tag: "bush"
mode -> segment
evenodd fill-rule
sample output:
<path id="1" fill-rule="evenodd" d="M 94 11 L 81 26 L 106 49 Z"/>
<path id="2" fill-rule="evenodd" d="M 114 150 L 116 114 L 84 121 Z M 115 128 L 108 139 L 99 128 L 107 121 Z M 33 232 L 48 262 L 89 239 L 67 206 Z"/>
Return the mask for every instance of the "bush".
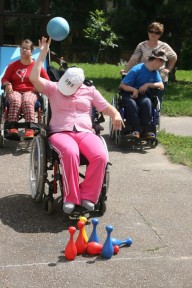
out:
<path id="1" fill-rule="evenodd" d="M 191 58 L 192 45 L 191 41 L 187 40 L 184 42 L 183 42 L 181 50 L 180 65 L 180 69 L 185 70 L 191 70 L 192 68 L 192 56 Z"/>

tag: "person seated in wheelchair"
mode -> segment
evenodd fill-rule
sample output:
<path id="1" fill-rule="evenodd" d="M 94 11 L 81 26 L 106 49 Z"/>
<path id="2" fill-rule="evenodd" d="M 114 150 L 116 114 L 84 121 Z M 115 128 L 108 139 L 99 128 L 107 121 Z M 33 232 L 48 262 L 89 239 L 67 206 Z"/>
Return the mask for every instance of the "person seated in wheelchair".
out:
<path id="1" fill-rule="evenodd" d="M 44 60 L 48 52 L 51 39 L 47 40 L 43 36 L 40 42 L 39 40 L 40 54 L 30 74 L 30 80 L 38 91 L 45 94 L 49 99 L 52 114 L 51 119 L 49 124 L 51 133 L 50 132 L 49 140 L 54 150 L 58 153 L 62 170 L 63 192 L 64 190 L 63 201 L 63 211 L 67 214 L 71 214 L 77 204 L 91 211 L 93 211 L 98 200 L 101 189 L 107 163 L 106 149 L 103 144 L 101 138 L 96 135 L 93 130 L 91 116 L 93 105 L 99 111 L 107 115 L 111 116 L 113 123 L 115 129 L 120 129 L 124 124 L 120 114 L 117 109 L 107 102 L 97 89 L 93 86 L 87 86 L 83 83 L 85 78 L 83 69 L 75 67 L 68 68 L 58 82 L 54 82 L 44 79 L 40 75 L 40 71 Z M 79 185 L 79 174 L 80 152 L 86 157 L 89 163 L 86 169 L 85 179 Z"/>
<path id="2" fill-rule="evenodd" d="M 160 50 L 154 49 L 151 55 L 146 63 L 141 63 L 134 66 L 131 69 L 127 74 L 122 80 L 119 88 L 122 89 L 122 105 L 124 106 L 125 110 L 126 123 L 129 123 L 133 128 L 132 133 L 128 136 L 134 138 L 139 138 L 143 136 L 148 139 L 155 138 L 155 134 L 152 131 L 152 104 L 147 94 L 150 89 L 158 89 L 163 90 L 164 86 L 159 72 L 158 70 L 167 59 L 164 51 Z"/>
<path id="3" fill-rule="evenodd" d="M 9 64 L 2 78 L 2 84 L 4 87 L 9 107 L 8 122 L 18 122 L 21 111 L 24 115 L 25 121 L 28 122 L 34 122 L 35 118 L 35 113 L 34 109 L 37 98 L 37 94 L 32 84 L 29 79 L 30 72 L 35 63 L 32 57 L 32 54 L 34 49 L 34 45 L 32 41 L 28 39 L 26 39 L 22 41 L 21 40 L 20 51 L 21 58 Z M 18 129 L 13 128 L 9 130 L 8 138 L 18 137 Z M 26 129 L 25 134 L 25 138 L 34 138 L 34 131 L 30 129 Z M 41 78 L 50 79 L 45 69 L 43 67 L 41 70 Z"/>

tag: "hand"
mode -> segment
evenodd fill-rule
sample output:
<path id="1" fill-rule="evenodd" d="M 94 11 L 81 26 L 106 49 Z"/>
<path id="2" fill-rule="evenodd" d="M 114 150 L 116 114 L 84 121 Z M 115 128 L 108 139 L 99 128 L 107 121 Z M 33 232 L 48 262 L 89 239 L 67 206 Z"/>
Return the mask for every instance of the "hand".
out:
<path id="1" fill-rule="evenodd" d="M 46 55 L 49 50 L 49 47 L 51 43 L 51 39 L 50 37 L 47 42 L 47 39 L 48 38 L 42 37 L 41 41 L 40 39 L 39 42 L 39 48 L 41 52 L 45 54 L 46 52 Z"/>
<path id="2" fill-rule="evenodd" d="M 143 85 L 139 88 L 139 93 L 142 94 L 143 94 L 147 91 L 148 87 L 148 84 L 147 83 Z"/>
<path id="3" fill-rule="evenodd" d="M 5 89 L 5 93 L 8 94 L 8 95 L 13 93 L 12 84 L 10 83 L 6 85 Z"/>
<path id="4" fill-rule="evenodd" d="M 131 98 L 136 99 L 138 98 L 139 92 L 136 88 L 135 90 L 131 96 Z"/>
<path id="5" fill-rule="evenodd" d="M 116 114 L 114 118 L 112 118 L 113 130 L 121 130 L 123 126 L 124 128 L 125 126 L 123 119 L 122 120 L 121 116 L 119 112 L 117 113 Z"/>
<path id="6" fill-rule="evenodd" d="M 161 73 L 167 75 L 171 72 L 170 71 L 168 68 L 165 68 L 161 70 Z"/>

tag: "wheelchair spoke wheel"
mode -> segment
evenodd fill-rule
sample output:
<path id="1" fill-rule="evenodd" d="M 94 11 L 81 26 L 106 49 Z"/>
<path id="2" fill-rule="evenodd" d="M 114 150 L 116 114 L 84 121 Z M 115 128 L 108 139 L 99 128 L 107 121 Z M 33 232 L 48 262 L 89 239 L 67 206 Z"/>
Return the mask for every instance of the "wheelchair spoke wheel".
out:
<path id="1" fill-rule="evenodd" d="M 42 135 L 39 134 L 38 136 L 34 137 L 33 141 L 32 141 L 30 157 L 30 170 L 29 168 L 30 174 L 30 187 L 31 195 L 34 200 L 38 202 L 41 201 L 42 197 L 44 193 L 44 189 L 46 178 L 46 156 L 45 141 Z"/>
<path id="2" fill-rule="evenodd" d="M 120 130 L 116 130 L 115 133 L 115 143 L 117 146 L 121 146 L 122 144 L 122 134 Z"/>
<path id="3" fill-rule="evenodd" d="M 158 139 L 156 138 L 154 139 L 150 139 L 149 138 L 148 143 L 151 148 L 156 148 L 158 144 Z"/>
<path id="4" fill-rule="evenodd" d="M 109 124 L 109 136 L 113 141 L 114 139 L 114 135 L 115 137 L 114 133 L 112 121 L 112 120 L 110 117 Z"/>
<path id="5" fill-rule="evenodd" d="M 0 135 L 0 147 L 1 149 L 4 145 L 4 139 L 3 135 Z M 0 132 L 1 134 L 1 130 Z"/>
<path id="6" fill-rule="evenodd" d="M 50 105 L 48 99 L 46 95 L 42 95 L 43 103 L 42 119 L 42 123 L 45 125 L 48 125 L 50 120 L 51 114 Z"/>

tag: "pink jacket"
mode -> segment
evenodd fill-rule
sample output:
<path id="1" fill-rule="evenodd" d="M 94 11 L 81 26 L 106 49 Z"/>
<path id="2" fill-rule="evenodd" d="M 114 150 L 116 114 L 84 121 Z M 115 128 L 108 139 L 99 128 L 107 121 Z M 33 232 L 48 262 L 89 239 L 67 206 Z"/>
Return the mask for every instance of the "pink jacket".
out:
<path id="1" fill-rule="evenodd" d="M 50 125 L 51 132 L 73 131 L 74 125 L 78 131 L 93 132 L 92 127 L 92 119 L 91 121 L 92 108 L 93 106 L 100 112 L 107 108 L 109 104 L 95 87 L 93 86 L 90 87 L 83 84 L 77 91 L 74 95 L 70 96 L 64 96 L 57 88 L 57 82 L 53 82 L 48 80 L 44 80 L 46 84 L 43 93 L 49 98 L 52 114 Z"/>

